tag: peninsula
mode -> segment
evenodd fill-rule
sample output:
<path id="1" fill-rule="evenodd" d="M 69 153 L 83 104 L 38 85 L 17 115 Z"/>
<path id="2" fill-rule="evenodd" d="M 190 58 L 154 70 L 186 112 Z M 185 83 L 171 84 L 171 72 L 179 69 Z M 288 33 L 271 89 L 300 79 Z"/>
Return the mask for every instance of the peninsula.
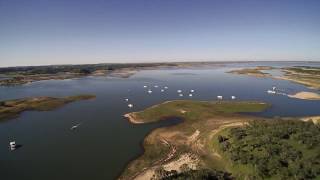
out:
<path id="1" fill-rule="evenodd" d="M 210 177 L 224 179 L 241 178 L 239 179 L 251 178 L 258 179 L 280 177 L 285 177 L 284 174 L 278 174 L 277 168 L 282 168 L 283 172 L 289 172 L 289 166 L 292 163 L 308 163 L 309 158 L 314 158 L 310 165 L 316 165 L 319 160 L 319 144 L 312 144 L 318 142 L 317 138 L 306 139 L 302 137 L 303 129 L 309 128 L 308 132 L 312 134 L 316 137 L 320 136 L 319 127 L 310 121 L 306 122 L 293 118 L 289 120 L 279 120 L 253 116 L 244 113 L 263 111 L 271 106 L 267 103 L 251 101 L 217 101 L 219 102 L 179 100 L 180 101 L 170 101 L 157 105 L 151 107 L 139 112 L 133 112 L 125 115 L 129 121 L 136 124 L 147 123 L 170 119 L 175 117 L 183 119 L 183 122 L 177 125 L 169 127 L 159 128 L 151 132 L 144 140 L 143 145 L 145 151 L 143 155 L 130 163 L 122 174 L 119 179 L 186 179 L 191 177 L 201 179 Z M 253 149 L 258 153 L 252 155 L 255 161 L 263 162 L 268 156 L 259 156 L 259 152 L 263 153 L 269 148 L 274 148 L 278 144 L 285 153 L 290 153 L 299 154 L 299 158 L 284 162 L 284 166 L 276 163 L 277 167 L 258 167 L 258 170 L 253 167 L 254 161 L 244 153 Z M 264 138 L 271 138 L 270 146 L 259 148 L 264 142 Z M 298 147 L 295 144 L 300 142 L 301 138 L 308 141 L 306 146 L 302 145 Z M 251 132 L 256 128 L 261 132 L 259 135 Z M 290 127 L 297 129 L 295 132 L 287 132 Z M 293 173 L 286 175 L 288 178 L 298 175 Z M 319 177 L 320 174 L 314 173 L 310 176 Z M 241 142 L 237 143 L 235 138 L 243 139 Z M 308 174 L 299 174 L 299 177 L 306 177 Z M 271 157 L 278 158 L 278 154 Z M 302 170 L 309 170 L 309 166 Z M 314 170 L 320 167 L 310 168 Z M 281 143 L 276 141 L 280 138 Z M 258 138 L 254 141 L 256 134 Z M 237 151 L 242 149 L 245 152 Z M 266 168 L 265 173 L 262 168 Z M 290 141 L 288 145 L 286 140 Z M 277 158 L 275 161 L 280 162 Z M 250 158 L 245 160 L 242 158 Z M 267 130 L 263 129 L 265 126 Z M 271 171 L 275 172 L 273 175 Z"/>
<path id="2" fill-rule="evenodd" d="M 59 98 L 49 97 L 32 97 L 19 99 L 11 100 L 0 101 L 0 121 L 14 118 L 20 115 L 22 112 L 27 111 L 47 111 L 55 109 L 61 107 L 66 104 L 77 101 L 82 100 L 86 100 L 95 98 L 95 96 L 93 95 L 78 95 L 76 96 L 71 96 Z"/>
<path id="3" fill-rule="evenodd" d="M 250 68 L 237 69 L 235 70 L 229 71 L 229 73 L 259 77 L 271 77 L 271 78 L 287 80 L 297 83 L 302 84 L 312 89 L 320 90 L 320 67 L 304 66 L 297 66 L 289 67 L 277 68 L 269 66 L 256 66 L 258 67 Z M 271 70 L 273 69 L 278 69 L 284 73 L 282 76 L 274 76 L 269 73 L 264 71 Z"/>

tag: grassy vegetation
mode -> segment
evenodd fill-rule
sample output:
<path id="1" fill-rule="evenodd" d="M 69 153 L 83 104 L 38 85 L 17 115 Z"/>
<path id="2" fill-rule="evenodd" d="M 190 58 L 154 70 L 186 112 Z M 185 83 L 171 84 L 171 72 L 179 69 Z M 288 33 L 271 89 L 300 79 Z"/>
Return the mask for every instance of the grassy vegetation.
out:
<path id="1" fill-rule="evenodd" d="M 180 100 L 182 101 L 171 101 L 148 108 L 144 111 L 132 113 L 134 118 L 140 122 L 148 123 L 167 119 L 169 117 L 177 117 L 185 119 L 182 123 L 174 126 L 156 129 L 146 137 L 143 144 L 144 144 L 145 153 L 137 159 L 131 162 L 121 176 L 120 179 L 133 179 L 145 171 L 160 167 L 166 163 L 177 160 L 182 155 L 187 153 L 195 155 L 200 161 L 199 166 L 212 170 L 220 165 L 213 163 L 218 158 L 212 154 L 212 149 L 209 148 L 208 143 L 209 138 L 213 132 L 223 126 L 239 123 L 235 125 L 239 125 L 243 122 L 252 119 L 252 117 L 237 113 L 248 112 L 257 112 L 262 111 L 269 107 L 269 104 L 258 102 L 225 101 L 217 102 Z M 186 175 L 180 175 L 184 177 Z"/>
<path id="2" fill-rule="evenodd" d="M 316 67 L 304 66 L 293 66 L 295 67 L 284 68 L 284 69 L 295 72 L 296 73 L 310 74 L 311 76 L 311 74 L 316 75 L 320 75 L 320 67 Z"/>
<path id="3" fill-rule="evenodd" d="M 285 72 L 285 74 L 283 78 L 297 83 L 302 84 L 314 89 L 320 89 L 320 69 L 319 67 L 301 66 L 297 66 L 293 67 L 290 67 L 281 69 Z"/>
<path id="4" fill-rule="evenodd" d="M 18 115 L 24 111 L 29 111 L 33 110 L 38 111 L 48 111 L 62 106 L 68 103 L 75 102 L 73 101 L 85 100 L 95 98 L 95 96 L 93 95 L 80 95 L 76 96 L 71 96 L 62 98 L 44 97 L 38 97 L 30 98 L 18 99 L 14 100 L 0 101 L 0 121 L 8 119 L 17 117 Z"/>
<path id="5" fill-rule="evenodd" d="M 182 117 L 186 121 L 199 121 L 202 119 L 208 119 L 213 118 L 218 115 L 232 114 L 236 113 L 245 112 L 258 112 L 262 111 L 271 105 L 265 103 L 252 101 L 253 102 L 247 101 L 220 101 L 222 102 L 216 101 L 212 102 L 208 101 L 199 101 L 183 100 L 178 101 L 171 101 L 167 102 L 145 109 L 144 111 L 133 113 L 136 118 L 143 121 L 145 123 L 149 122 L 153 122 L 165 119 L 169 117 Z"/>
<path id="6" fill-rule="evenodd" d="M 320 178 L 320 127 L 310 122 L 304 122 L 296 120 L 284 120 L 279 120 L 253 121 L 247 126 L 227 129 L 215 135 L 212 140 L 212 148 L 217 149 L 223 157 L 226 169 L 236 177 L 240 179 L 313 179 Z"/>

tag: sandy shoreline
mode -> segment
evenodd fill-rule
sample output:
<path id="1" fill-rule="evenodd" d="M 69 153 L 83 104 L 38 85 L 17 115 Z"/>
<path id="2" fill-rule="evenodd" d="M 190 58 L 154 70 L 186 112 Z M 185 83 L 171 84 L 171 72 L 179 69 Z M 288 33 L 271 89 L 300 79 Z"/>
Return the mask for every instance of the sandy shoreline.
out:
<path id="1" fill-rule="evenodd" d="M 288 97 L 293 98 L 308 100 L 320 100 L 320 95 L 316 93 L 312 92 L 307 92 L 301 91 L 303 92 L 299 92 L 293 95 L 288 95 Z"/>
<path id="2" fill-rule="evenodd" d="M 320 122 L 320 116 L 308 116 L 310 117 L 305 117 L 301 118 L 301 120 L 306 122 L 311 121 L 315 124 L 319 124 Z"/>
<path id="3" fill-rule="evenodd" d="M 309 88 L 309 89 L 318 90 L 319 90 L 320 87 L 319 84 L 313 83 L 314 82 L 303 81 L 296 79 L 291 78 L 286 76 L 276 76 L 272 78 L 276 79 L 290 81 L 294 83 L 301 84 Z"/>
<path id="4" fill-rule="evenodd" d="M 134 113 L 128 113 L 124 115 L 125 119 L 126 117 L 128 121 L 134 124 L 142 124 L 145 122 L 139 121 L 134 117 Z"/>

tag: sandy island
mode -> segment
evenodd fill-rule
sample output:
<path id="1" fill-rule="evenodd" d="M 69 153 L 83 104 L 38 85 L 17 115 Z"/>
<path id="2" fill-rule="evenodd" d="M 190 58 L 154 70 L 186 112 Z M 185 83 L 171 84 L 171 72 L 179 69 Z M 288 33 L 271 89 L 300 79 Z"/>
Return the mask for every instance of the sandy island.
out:
<path id="1" fill-rule="evenodd" d="M 299 92 L 293 95 L 288 95 L 288 97 L 293 98 L 308 100 L 320 100 L 320 95 L 316 93 L 312 92 Z"/>

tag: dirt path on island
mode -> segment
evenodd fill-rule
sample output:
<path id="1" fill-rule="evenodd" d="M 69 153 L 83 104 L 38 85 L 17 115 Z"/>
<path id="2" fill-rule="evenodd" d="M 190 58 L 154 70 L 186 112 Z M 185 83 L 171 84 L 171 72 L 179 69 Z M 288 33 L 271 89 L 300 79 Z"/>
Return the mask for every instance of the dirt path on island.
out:
<path id="1" fill-rule="evenodd" d="M 310 121 L 314 123 L 315 124 L 320 124 L 320 116 L 308 116 L 310 117 L 305 117 L 301 118 L 302 121 L 306 121 L 306 122 Z"/>
<path id="2" fill-rule="evenodd" d="M 162 159 L 154 163 L 151 167 L 147 167 L 136 174 L 131 178 L 137 180 L 150 180 L 155 174 L 155 170 L 160 167 L 163 167 L 167 171 L 176 170 L 174 171 L 180 172 L 181 166 L 185 164 L 191 169 L 196 169 L 198 165 L 201 161 L 197 155 L 193 153 L 184 153 L 176 157 L 177 148 L 172 142 L 171 144 L 169 139 L 173 138 L 177 136 L 181 136 L 181 132 L 174 131 L 172 132 L 162 132 L 160 136 L 163 138 L 161 140 L 164 145 L 170 146 L 170 152 Z M 224 129 L 230 127 L 244 126 L 248 122 L 228 120 L 230 121 L 218 123 L 217 125 L 217 129 L 214 129 L 209 132 L 209 137 L 205 137 L 203 140 L 203 135 L 200 130 L 196 129 L 190 136 L 183 137 L 185 140 L 182 142 L 181 141 L 175 141 L 175 143 L 183 143 L 187 144 L 193 151 L 198 152 L 204 152 L 205 143 L 200 141 L 205 140 L 205 141 L 213 139 L 211 138 Z M 221 157 L 215 150 L 211 150 L 212 155 L 221 158 Z"/>
<path id="3" fill-rule="evenodd" d="M 150 180 L 153 176 L 155 173 L 156 168 L 161 165 L 173 158 L 177 150 L 176 147 L 169 143 L 167 140 L 163 139 L 162 138 L 162 143 L 170 147 L 170 152 L 164 158 L 157 161 L 153 163 L 154 164 L 150 167 L 147 167 L 142 170 L 135 175 L 131 178 L 129 179 L 142 180 Z"/>

